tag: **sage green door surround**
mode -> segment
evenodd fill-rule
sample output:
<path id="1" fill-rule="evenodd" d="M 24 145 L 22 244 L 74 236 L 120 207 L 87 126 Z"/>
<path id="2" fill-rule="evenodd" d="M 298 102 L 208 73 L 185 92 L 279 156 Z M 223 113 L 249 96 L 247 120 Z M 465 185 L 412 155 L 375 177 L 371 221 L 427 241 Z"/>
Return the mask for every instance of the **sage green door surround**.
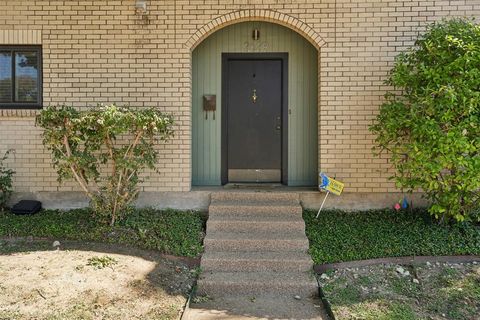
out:
<path id="1" fill-rule="evenodd" d="M 309 186 L 317 184 L 318 161 L 318 115 L 317 111 L 318 99 L 318 52 L 306 39 L 290 29 L 273 23 L 249 21 L 228 26 L 214 33 L 197 46 L 192 54 L 192 186 L 221 185 L 222 113 L 222 53 L 280 53 L 288 55 L 288 103 L 288 131 L 288 179 L 288 186 Z M 216 111 L 204 111 L 204 96 L 215 96 Z M 258 39 L 254 41 L 254 30 L 258 30 Z"/>

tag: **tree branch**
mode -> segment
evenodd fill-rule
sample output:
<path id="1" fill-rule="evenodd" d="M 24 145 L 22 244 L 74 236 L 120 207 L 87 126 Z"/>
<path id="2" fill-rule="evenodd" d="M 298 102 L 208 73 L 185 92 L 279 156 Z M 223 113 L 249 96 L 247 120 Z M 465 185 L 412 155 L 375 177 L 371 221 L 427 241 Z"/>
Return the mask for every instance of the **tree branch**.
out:
<path id="1" fill-rule="evenodd" d="M 112 176 L 115 174 L 116 168 L 116 163 L 114 158 L 113 149 L 113 144 L 110 137 L 108 133 L 107 132 L 105 139 L 105 143 L 107 147 L 112 163 L 112 168 L 111 172 Z"/>
<path id="2" fill-rule="evenodd" d="M 94 196 L 88 189 L 88 187 L 85 179 L 82 174 L 77 172 L 78 169 L 77 169 L 75 165 L 71 164 L 69 166 L 75 178 L 80 185 L 84 192 L 93 200 Z M 67 157 L 71 158 L 71 151 L 67 136 L 65 134 L 63 143 L 67 151 Z"/>
<path id="3" fill-rule="evenodd" d="M 134 142 L 131 144 L 129 146 L 126 151 L 124 155 L 124 159 L 126 159 L 130 154 L 136 146 L 140 140 L 140 139 L 144 132 L 142 131 L 144 130 L 141 130 L 137 132 Z"/>

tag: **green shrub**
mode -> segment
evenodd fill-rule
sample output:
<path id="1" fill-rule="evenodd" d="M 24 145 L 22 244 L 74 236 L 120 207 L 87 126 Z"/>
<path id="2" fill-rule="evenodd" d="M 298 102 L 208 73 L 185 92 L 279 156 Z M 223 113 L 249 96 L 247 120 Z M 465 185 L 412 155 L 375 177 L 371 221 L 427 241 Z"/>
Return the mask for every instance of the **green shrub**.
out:
<path id="1" fill-rule="evenodd" d="M 13 176 L 16 172 L 13 170 L 8 168 L 4 165 L 4 161 L 8 158 L 8 155 L 14 150 L 8 150 L 0 160 L 0 211 L 4 210 L 9 199 L 13 191 L 13 186 L 12 188 L 13 180 Z"/>
<path id="2" fill-rule="evenodd" d="M 474 215 L 475 206 L 480 200 L 480 25 L 464 19 L 454 19 L 439 22 L 429 26 L 427 32 L 416 41 L 415 47 L 398 56 L 387 83 L 397 90 L 386 94 L 386 102 L 381 106 L 380 113 L 370 129 L 376 135 L 377 151 L 388 151 L 396 171 L 394 178 L 398 187 L 408 190 L 422 189 L 432 204 L 428 211 L 438 219 L 459 221 L 479 219 L 479 215 Z"/>
<path id="3" fill-rule="evenodd" d="M 52 152 L 53 164 L 57 171 L 59 180 L 74 179 L 89 198 L 95 213 L 113 225 L 118 218 L 128 212 L 130 205 L 137 197 L 139 190 L 139 174 L 145 168 L 154 169 L 157 161 L 157 152 L 154 145 L 160 141 L 165 141 L 173 135 L 172 126 L 173 122 L 172 118 L 152 108 L 140 110 L 135 110 L 109 105 L 99 109 L 81 112 L 71 107 L 61 106 L 51 106 L 43 110 L 37 118 L 37 123 L 44 129 L 43 136 L 43 143 Z"/>

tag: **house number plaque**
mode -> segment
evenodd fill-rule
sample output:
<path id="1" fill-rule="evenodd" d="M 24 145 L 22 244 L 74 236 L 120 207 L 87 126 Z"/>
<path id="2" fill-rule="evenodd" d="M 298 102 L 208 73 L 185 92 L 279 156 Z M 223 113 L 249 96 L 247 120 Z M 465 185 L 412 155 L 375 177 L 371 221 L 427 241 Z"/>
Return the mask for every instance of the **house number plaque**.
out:
<path id="1" fill-rule="evenodd" d="M 244 41 L 244 49 L 248 52 L 266 52 L 269 46 L 267 42 L 250 42 L 246 41 L 245 43 Z"/>

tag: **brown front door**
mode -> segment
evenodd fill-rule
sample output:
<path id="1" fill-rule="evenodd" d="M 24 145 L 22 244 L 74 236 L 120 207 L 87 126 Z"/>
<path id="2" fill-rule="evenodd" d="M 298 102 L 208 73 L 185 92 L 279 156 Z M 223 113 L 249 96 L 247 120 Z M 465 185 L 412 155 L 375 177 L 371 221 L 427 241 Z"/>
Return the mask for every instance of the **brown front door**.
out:
<path id="1" fill-rule="evenodd" d="M 223 65 L 226 70 L 224 81 L 225 111 L 224 115 L 226 122 L 226 167 L 227 182 L 282 182 L 282 148 L 283 116 L 282 112 L 283 98 L 283 71 L 284 65 L 282 59 L 255 57 L 247 56 L 227 59 Z"/>

